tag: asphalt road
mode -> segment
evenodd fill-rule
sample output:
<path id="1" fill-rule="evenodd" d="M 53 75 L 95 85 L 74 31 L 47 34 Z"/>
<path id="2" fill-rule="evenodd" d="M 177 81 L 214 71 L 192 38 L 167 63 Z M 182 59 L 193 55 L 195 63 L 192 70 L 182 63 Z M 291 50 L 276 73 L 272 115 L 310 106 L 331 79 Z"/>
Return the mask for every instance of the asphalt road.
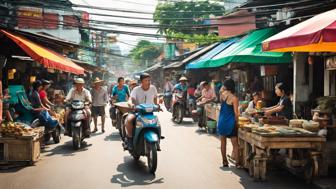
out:
<path id="1" fill-rule="evenodd" d="M 278 170 L 274 170 L 269 174 L 268 181 L 264 182 L 254 182 L 245 170 L 239 170 L 233 167 L 225 168 L 221 168 L 220 142 L 217 137 L 198 130 L 197 126 L 188 119 L 179 126 L 171 122 L 169 113 L 164 112 L 159 115 L 162 127 L 163 134 L 166 138 L 162 141 L 161 146 L 162 150 L 158 155 L 158 168 L 155 175 L 149 174 L 146 165 L 146 158 L 143 157 L 137 162 L 132 159 L 127 152 L 122 149 L 120 138 L 116 130 L 111 127 L 110 119 L 107 120 L 108 124 L 105 134 L 99 132 L 86 141 L 85 147 L 78 151 L 73 151 L 71 141 L 69 137 L 63 137 L 61 143 L 57 145 L 51 143 L 42 153 L 41 160 L 34 165 L 29 167 L 5 170 L 0 170 L 0 189 L 61 189 L 65 188 L 78 189 L 107 189 L 124 187 L 131 188 L 159 188 L 168 189 L 183 188 L 208 189 L 222 188 L 237 189 L 242 188 L 261 189 L 266 188 L 277 189 L 284 188 L 289 189 L 312 188 L 312 186 L 308 185 L 302 180 L 285 171 Z M 229 144 L 228 150 L 230 153 L 231 147 Z"/>

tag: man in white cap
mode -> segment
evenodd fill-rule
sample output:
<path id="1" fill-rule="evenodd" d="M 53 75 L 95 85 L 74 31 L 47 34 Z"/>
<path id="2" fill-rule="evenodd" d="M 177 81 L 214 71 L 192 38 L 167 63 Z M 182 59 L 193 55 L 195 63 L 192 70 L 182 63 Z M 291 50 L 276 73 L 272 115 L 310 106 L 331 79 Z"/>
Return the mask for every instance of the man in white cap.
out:
<path id="1" fill-rule="evenodd" d="M 92 112 L 94 123 L 95 129 L 94 127 L 93 133 L 97 132 L 98 128 L 97 127 L 98 116 L 102 117 L 101 118 L 102 127 L 102 131 L 103 133 L 105 132 L 104 128 L 105 122 L 105 108 L 108 101 L 108 94 L 106 90 L 102 87 L 102 85 L 104 81 L 99 79 L 98 76 L 94 81 L 93 83 L 94 85 L 93 89 L 91 90 L 92 96 L 92 102 L 93 100 L 92 107 Z"/>
<path id="2" fill-rule="evenodd" d="M 70 102 L 74 100 L 78 100 L 86 102 L 92 103 L 92 97 L 89 90 L 85 89 L 84 86 L 85 82 L 83 78 L 76 78 L 74 81 L 74 87 L 71 89 L 66 97 L 65 101 L 68 102 Z M 85 107 L 86 117 L 86 121 L 88 124 L 86 130 L 87 130 L 86 135 L 89 136 L 90 134 L 90 124 L 91 112 L 89 108 L 90 107 Z M 72 109 L 68 108 L 66 109 L 65 118 L 65 122 L 66 130 L 64 134 L 67 135 L 68 135 L 67 125 L 68 117 L 69 114 L 71 110 Z"/>

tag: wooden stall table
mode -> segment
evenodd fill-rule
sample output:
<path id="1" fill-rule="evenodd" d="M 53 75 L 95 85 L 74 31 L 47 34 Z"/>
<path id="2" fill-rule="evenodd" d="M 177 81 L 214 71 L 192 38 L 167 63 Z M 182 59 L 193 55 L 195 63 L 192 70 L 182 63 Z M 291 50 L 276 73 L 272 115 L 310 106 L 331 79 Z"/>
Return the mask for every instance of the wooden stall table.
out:
<path id="1" fill-rule="evenodd" d="M 303 173 L 304 178 L 310 181 L 320 175 L 321 167 L 325 166 L 323 162 L 323 151 L 325 146 L 326 138 L 317 136 L 318 135 L 306 136 L 261 136 L 260 134 L 245 130 L 240 128 L 238 132 L 239 146 L 239 160 L 238 160 L 243 167 L 249 170 L 249 174 L 256 180 L 266 180 L 267 168 L 267 162 L 276 158 L 279 149 L 286 149 L 286 151 L 283 163 L 288 170 L 295 174 L 299 173 Z"/>

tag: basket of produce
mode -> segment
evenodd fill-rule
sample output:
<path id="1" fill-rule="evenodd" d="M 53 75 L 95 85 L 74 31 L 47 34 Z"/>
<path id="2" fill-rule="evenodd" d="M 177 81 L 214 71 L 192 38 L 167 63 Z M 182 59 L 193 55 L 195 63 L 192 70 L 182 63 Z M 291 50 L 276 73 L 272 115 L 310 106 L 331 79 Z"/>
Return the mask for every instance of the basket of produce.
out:
<path id="1" fill-rule="evenodd" d="M 23 124 L 24 123 L 13 122 L 10 122 L 6 123 L 2 123 L 1 125 L 0 132 L 2 137 L 14 137 L 28 136 L 32 136 L 35 134 L 33 129 L 27 125 Z"/>
<path id="2" fill-rule="evenodd" d="M 238 123 L 239 127 L 242 127 L 244 125 L 252 123 L 251 122 L 251 120 L 249 118 L 245 117 L 239 117 L 239 119 Z"/>
<path id="3" fill-rule="evenodd" d="M 114 104 L 122 113 L 123 114 L 124 114 L 130 111 L 131 109 L 131 107 L 130 107 L 128 102 L 117 102 L 119 103 L 114 103 Z"/>
<path id="4" fill-rule="evenodd" d="M 303 128 L 304 129 L 311 132 L 318 132 L 320 128 L 320 126 L 318 122 L 312 121 L 304 121 L 303 126 L 302 124 Z"/>

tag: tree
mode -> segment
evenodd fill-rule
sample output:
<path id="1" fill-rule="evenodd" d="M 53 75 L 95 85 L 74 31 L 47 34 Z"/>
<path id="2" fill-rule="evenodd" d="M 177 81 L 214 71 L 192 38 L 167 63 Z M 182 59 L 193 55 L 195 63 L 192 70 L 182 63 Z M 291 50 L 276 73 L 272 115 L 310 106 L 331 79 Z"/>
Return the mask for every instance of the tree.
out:
<path id="1" fill-rule="evenodd" d="M 162 47 L 160 45 L 144 40 L 140 40 L 142 41 L 139 41 L 135 48 L 131 50 L 130 55 L 133 60 L 137 63 L 141 65 L 145 65 L 146 63 L 147 62 L 145 61 L 150 62 L 154 60 L 160 56 L 163 51 Z"/>
<path id="2" fill-rule="evenodd" d="M 181 1 L 179 2 L 168 2 L 161 4 L 157 5 L 156 9 L 153 16 L 155 22 L 158 22 L 160 27 L 159 32 L 168 35 L 173 35 L 177 33 L 186 34 L 195 34 L 208 35 L 208 28 L 205 27 L 192 29 L 193 25 L 203 25 L 203 19 L 209 18 L 211 14 L 212 15 L 217 16 L 223 15 L 225 10 L 223 6 L 215 2 L 210 3 L 209 1 Z M 178 18 L 176 19 L 168 19 L 170 18 Z M 189 19 L 191 18 L 196 18 L 194 19 Z M 197 18 L 202 18 L 200 19 L 195 19 Z"/>

